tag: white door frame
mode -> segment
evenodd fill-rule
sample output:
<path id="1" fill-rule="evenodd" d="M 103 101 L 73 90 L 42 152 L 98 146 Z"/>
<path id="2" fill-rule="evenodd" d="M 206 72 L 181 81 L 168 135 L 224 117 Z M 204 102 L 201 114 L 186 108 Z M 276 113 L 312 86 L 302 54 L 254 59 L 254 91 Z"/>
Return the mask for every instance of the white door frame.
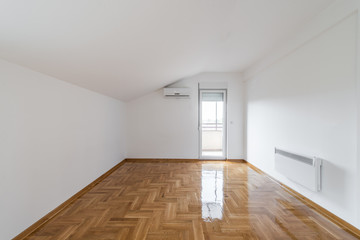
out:
<path id="1" fill-rule="evenodd" d="M 199 111 L 198 114 L 198 121 L 199 141 L 199 159 L 206 160 L 226 160 L 227 158 L 227 89 L 199 89 L 198 106 Z M 224 94 L 224 98 L 223 117 L 223 155 L 219 157 L 209 156 L 202 156 L 202 125 L 201 127 L 202 119 L 202 93 L 205 92 L 219 92 Z"/>

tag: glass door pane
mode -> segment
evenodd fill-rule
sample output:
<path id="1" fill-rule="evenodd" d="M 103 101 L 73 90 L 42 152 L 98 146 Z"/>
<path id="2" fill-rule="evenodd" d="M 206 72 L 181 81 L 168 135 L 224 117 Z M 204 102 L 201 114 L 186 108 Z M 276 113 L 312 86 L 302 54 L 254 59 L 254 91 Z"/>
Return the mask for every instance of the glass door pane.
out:
<path id="1" fill-rule="evenodd" d="M 200 136 L 200 152 L 201 158 L 212 159 L 224 159 L 226 154 L 225 152 L 226 146 L 225 135 L 226 131 L 226 119 L 225 115 L 226 103 L 226 91 L 222 90 L 201 90 L 200 93 Z"/>

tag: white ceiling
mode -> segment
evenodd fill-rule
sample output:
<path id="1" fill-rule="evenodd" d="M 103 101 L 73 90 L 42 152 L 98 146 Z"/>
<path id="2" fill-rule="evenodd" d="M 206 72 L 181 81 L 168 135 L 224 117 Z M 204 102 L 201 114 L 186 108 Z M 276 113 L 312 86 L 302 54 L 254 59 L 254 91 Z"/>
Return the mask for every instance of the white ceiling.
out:
<path id="1" fill-rule="evenodd" d="M 283 40 L 292 34 L 309 20 L 335 0 L 0 0 L 0 58 L 4 59 L 77 85 L 123 100 L 129 100 L 188 76 L 207 71 L 215 72 L 242 71 L 258 60 Z"/>

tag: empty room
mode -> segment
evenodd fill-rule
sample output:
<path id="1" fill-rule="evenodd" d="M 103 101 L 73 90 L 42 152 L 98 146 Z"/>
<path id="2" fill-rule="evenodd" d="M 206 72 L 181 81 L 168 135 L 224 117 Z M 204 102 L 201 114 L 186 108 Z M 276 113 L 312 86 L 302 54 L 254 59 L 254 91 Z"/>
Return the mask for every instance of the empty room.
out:
<path id="1" fill-rule="evenodd" d="M 166 240 L 187 240 L 360 239 L 360 0 L 53 0 L 0 0 L 0 240 L 41 240 L 64 239 L 99 240 Z"/>

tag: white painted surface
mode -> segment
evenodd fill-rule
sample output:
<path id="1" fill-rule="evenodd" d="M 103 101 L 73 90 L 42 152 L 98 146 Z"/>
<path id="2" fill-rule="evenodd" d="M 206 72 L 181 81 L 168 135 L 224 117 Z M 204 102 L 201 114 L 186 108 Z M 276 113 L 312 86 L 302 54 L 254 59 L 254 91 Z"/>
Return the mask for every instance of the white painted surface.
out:
<path id="1" fill-rule="evenodd" d="M 125 107 L 123 103 L 117 100 L 98 94 L 1 60 L 0 65 L 0 211 L 0 239 L 9 239 L 17 235 L 105 172 L 125 158 L 126 154 L 125 129 Z"/>
<path id="2" fill-rule="evenodd" d="M 58 78 L 122 100 L 133 99 L 160 88 L 177 80 L 203 72 L 230 72 L 241 71 L 268 52 L 281 40 L 294 33 L 334 0 L 231 0 L 224 1 L 184 0 L 109 0 L 105 1 L 91 0 L 53 0 L 49 1 L 43 0 L 22 1 L 16 0 L 2 0 L 0 10 L 0 57 L 15 63 Z"/>
<path id="3" fill-rule="evenodd" d="M 360 48 L 358 44 L 357 51 L 357 104 L 357 134 L 357 150 L 358 148 L 357 155 L 357 160 L 358 158 L 357 165 L 357 201 L 359 204 L 360 200 Z M 359 13 L 360 5 L 360 1 L 358 1 L 357 14 L 357 41 L 359 45 L 360 37 L 360 18 Z M 360 207 L 358 204 L 357 209 L 357 221 L 358 225 L 357 226 L 359 230 L 360 228 Z"/>
<path id="4" fill-rule="evenodd" d="M 360 201 L 356 198 L 358 190 L 357 166 L 359 161 L 357 157 L 357 106 L 356 77 L 357 67 L 356 63 L 357 45 L 357 25 L 356 15 L 354 14 L 325 31 L 319 32 L 316 37 L 295 47 L 294 49 L 262 69 L 250 75 L 250 80 L 247 87 L 247 160 L 258 167 L 345 220 L 359 228 L 360 224 L 356 219 Z M 274 146 L 291 151 L 324 159 L 322 192 L 314 193 L 294 183 L 278 173 L 274 169 Z M 328 19 L 321 18 L 322 27 Z M 340 17 L 334 13 L 333 18 Z"/>
<path id="5" fill-rule="evenodd" d="M 337 0 L 327 8 L 323 11 L 322 11 L 301 28 L 297 29 L 295 33 L 282 41 L 277 42 L 276 46 L 273 47 L 271 51 L 267 54 L 261 57 L 257 62 L 246 68 L 243 72 L 243 79 L 247 80 L 254 76 L 258 73 L 265 69 L 274 62 L 293 52 L 295 50 L 314 38 L 349 15 L 357 11 L 360 7 L 360 0 Z"/>
<path id="6" fill-rule="evenodd" d="M 143 97 L 128 103 L 128 157 L 133 158 L 199 158 L 198 106 L 198 83 L 211 82 L 226 82 L 228 87 L 228 158 L 238 159 L 243 157 L 243 100 L 243 88 L 241 80 L 241 75 L 236 73 L 204 73 L 187 79 L 182 80 L 173 85 L 173 87 L 190 87 L 192 94 L 190 99 L 172 99 L 164 98 L 161 90 L 156 91 Z"/>

